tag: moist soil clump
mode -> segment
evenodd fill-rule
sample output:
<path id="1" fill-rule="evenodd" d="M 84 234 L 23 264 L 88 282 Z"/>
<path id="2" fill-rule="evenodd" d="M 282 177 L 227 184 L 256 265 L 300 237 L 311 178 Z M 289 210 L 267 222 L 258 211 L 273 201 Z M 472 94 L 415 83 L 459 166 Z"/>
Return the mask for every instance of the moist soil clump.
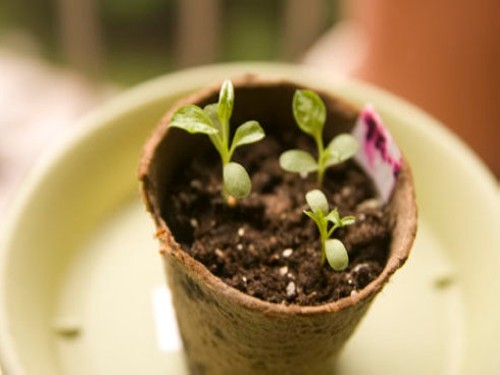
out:
<path id="1" fill-rule="evenodd" d="M 337 206 L 341 216 L 352 215 L 356 217 L 356 224 L 337 230 L 333 235 L 346 245 L 350 260 L 348 268 L 340 272 L 333 271 L 328 264 L 320 265 L 321 247 L 318 230 L 313 221 L 302 212 L 308 208 L 305 201 L 305 192 L 316 188 L 316 174 L 301 176 L 283 171 L 278 164 L 279 155 L 287 148 L 268 136 L 263 141 L 241 150 L 234 158 L 246 167 L 252 179 L 252 194 L 229 208 L 224 202 L 221 195 L 221 162 L 211 150 L 196 158 L 181 173 L 169 194 L 162 213 L 175 238 L 186 252 L 203 264 L 215 275 L 231 286 L 249 295 L 273 303 L 308 305 L 318 305 L 334 301 L 356 293 L 379 275 L 385 265 L 390 241 L 390 229 L 387 221 L 386 206 L 378 199 L 371 181 L 352 160 L 327 170 L 322 188 L 332 207 Z M 311 144 L 303 136 L 297 142 L 299 148 L 311 149 Z"/>

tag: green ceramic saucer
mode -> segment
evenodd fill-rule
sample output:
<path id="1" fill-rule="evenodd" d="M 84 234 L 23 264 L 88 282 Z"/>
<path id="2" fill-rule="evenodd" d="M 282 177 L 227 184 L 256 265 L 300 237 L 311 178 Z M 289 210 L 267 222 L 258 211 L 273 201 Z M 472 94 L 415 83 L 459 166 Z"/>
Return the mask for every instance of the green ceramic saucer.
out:
<path id="1" fill-rule="evenodd" d="M 330 90 L 359 104 L 372 103 L 381 114 L 413 168 L 420 211 L 419 233 L 409 261 L 378 298 L 340 358 L 336 370 L 342 374 L 416 374 L 497 373 L 500 363 L 497 351 L 500 334 L 500 272 L 499 194 L 496 182 L 477 158 L 453 135 L 431 118 L 412 106 L 378 89 L 348 80 L 329 80 L 318 73 L 298 66 L 266 64 L 232 64 L 199 68 L 165 76 L 131 89 L 83 120 L 71 137 L 43 158 L 25 182 L 14 204 L 0 239 L 0 362 L 7 374 L 151 374 L 182 373 L 184 368 L 178 339 L 151 224 L 140 201 L 135 173 L 143 143 L 167 107 L 179 97 L 204 85 L 246 72 L 259 72 L 287 77 Z"/>

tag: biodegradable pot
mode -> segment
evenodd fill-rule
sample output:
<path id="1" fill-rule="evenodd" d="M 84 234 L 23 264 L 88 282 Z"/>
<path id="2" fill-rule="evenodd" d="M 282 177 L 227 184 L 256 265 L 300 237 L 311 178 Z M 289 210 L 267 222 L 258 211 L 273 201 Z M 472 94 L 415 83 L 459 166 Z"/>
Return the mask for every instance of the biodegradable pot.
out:
<path id="1" fill-rule="evenodd" d="M 165 221 L 164 202 L 170 186 L 176 182 L 176 174 L 209 143 L 204 136 L 192 136 L 178 129 L 168 129 L 168 124 L 175 110 L 182 104 L 196 104 L 202 106 L 217 101 L 220 84 L 200 91 L 181 101 L 168 112 L 146 145 L 139 168 L 139 174 L 145 203 L 155 222 L 161 253 L 164 263 L 187 359 L 192 373 L 224 374 L 235 373 L 327 373 L 331 368 L 331 361 L 344 345 L 378 293 L 396 270 L 401 267 L 407 258 L 416 233 L 417 215 L 412 178 L 408 165 L 404 162 L 389 203 L 389 211 L 392 235 L 387 263 L 381 274 L 357 294 L 319 306 L 306 306 L 274 304 L 257 299 L 231 287 L 215 276 L 202 264 L 182 250 Z M 249 119 L 259 120 L 269 136 L 277 136 L 288 127 L 295 126 L 291 109 L 292 97 L 299 85 L 278 79 L 248 75 L 234 80 L 235 104 L 231 124 L 238 124 Z M 327 107 L 327 122 L 325 132 L 327 138 L 341 131 L 348 131 L 355 123 L 359 110 L 340 99 L 320 90 L 314 90 L 321 95 Z"/>

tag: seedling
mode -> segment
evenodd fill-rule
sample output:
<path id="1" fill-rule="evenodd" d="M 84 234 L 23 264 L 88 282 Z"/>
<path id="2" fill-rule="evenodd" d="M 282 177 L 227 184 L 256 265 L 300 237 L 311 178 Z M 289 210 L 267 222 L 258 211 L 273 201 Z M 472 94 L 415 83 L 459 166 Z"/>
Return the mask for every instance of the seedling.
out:
<path id="1" fill-rule="evenodd" d="M 288 150 L 281 155 L 279 161 L 282 168 L 287 171 L 297 173 L 306 174 L 312 172 L 317 172 L 317 178 L 318 186 L 321 187 L 323 180 L 326 168 L 342 162 L 354 156 L 358 148 L 358 143 L 350 134 L 344 133 L 338 135 L 331 140 L 325 149 L 323 141 L 323 130 L 326 118 L 326 109 L 324 104 L 320 97 L 315 93 L 309 90 L 297 90 L 294 95 L 293 102 L 293 115 L 300 129 L 305 133 L 313 137 L 317 146 L 317 160 L 310 153 L 298 149 Z"/>
<path id="2" fill-rule="evenodd" d="M 330 211 L 326 196 L 319 190 L 315 189 L 306 193 L 306 200 L 311 210 L 303 212 L 314 221 L 319 229 L 322 249 L 321 262 L 323 266 L 326 259 L 333 270 L 338 271 L 342 271 L 348 266 L 349 260 L 347 251 L 344 245 L 340 240 L 330 238 L 336 229 L 350 225 L 355 224 L 355 218 L 351 216 L 340 217 L 337 207 Z"/>
<path id="3" fill-rule="evenodd" d="M 192 134 L 199 133 L 207 135 L 219 154 L 222 162 L 223 170 L 223 184 L 222 193 L 226 203 L 232 202 L 230 196 L 239 199 L 249 196 L 251 189 L 251 182 L 248 173 L 241 164 L 231 161 L 234 151 L 240 146 L 257 142 L 265 137 L 264 131 L 257 121 L 247 121 L 237 128 L 230 144 L 230 119 L 232 114 L 234 102 L 234 89 L 231 80 L 225 80 L 220 90 L 218 103 L 210 104 L 202 109 L 195 105 L 185 105 L 178 109 L 173 116 L 170 126 L 182 129 Z"/>

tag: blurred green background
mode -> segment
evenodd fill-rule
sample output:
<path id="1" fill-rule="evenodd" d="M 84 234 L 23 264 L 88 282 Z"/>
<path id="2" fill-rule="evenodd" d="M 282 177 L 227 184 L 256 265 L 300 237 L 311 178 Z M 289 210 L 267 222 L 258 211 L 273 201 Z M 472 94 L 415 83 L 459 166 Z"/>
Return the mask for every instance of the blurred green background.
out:
<path id="1" fill-rule="evenodd" d="M 201 0 L 3 0 L 0 4 L 0 46 L 30 53 L 54 63 L 73 67 L 91 77 L 126 85 L 130 85 L 173 70 L 193 65 L 240 60 L 295 61 L 326 30 L 337 21 L 338 10 L 337 0 Z"/>

